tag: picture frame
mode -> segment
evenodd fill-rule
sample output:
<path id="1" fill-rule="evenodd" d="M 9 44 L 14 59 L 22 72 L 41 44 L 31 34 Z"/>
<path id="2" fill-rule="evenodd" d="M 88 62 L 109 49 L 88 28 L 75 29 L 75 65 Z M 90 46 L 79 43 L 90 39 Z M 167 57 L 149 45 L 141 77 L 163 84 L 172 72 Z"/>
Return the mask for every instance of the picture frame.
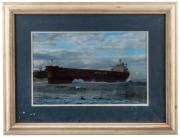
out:
<path id="1" fill-rule="evenodd" d="M 55 135 L 62 134 L 177 134 L 178 130 L 177 123 L 177 79 L 177 2 L 135 2 L 127 3 L 123 2 L 115 3 L 15 3 L 17 2 L 11 3 L 7 2 L 3 4 L 3 58 L 3 71 L 4 83 L 3 87 L 4 91 L 4 134 L 9 135 L 24 134 L 28 135 L 33 134 Z M 166 88 L 165 92 L 166 94 L 166 123 L 16 123 L 16 89 L 15 60 L 15 15 L 20 14 L 51 14 L 49 15 L 58 14 L 148 14 L 164 14 L 166 19 L 165 22 L 166 25 L 165 30 L 165 39 L 166 44 L 165 51 L 165 68 L 166 72 L 165 76 Z"/>

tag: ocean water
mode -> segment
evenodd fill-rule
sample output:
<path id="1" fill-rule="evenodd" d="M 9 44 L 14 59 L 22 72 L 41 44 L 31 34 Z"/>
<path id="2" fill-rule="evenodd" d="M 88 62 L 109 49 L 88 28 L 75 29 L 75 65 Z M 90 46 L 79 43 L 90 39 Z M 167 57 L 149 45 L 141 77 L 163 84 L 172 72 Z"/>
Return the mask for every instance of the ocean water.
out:
<path id="1" fill-rule="evenodd" d="M 33 85 L 33 104 L 36 105 L 61 105 L 80 104 L 147 104 L 147 82 L 141 81 L 135 81 L 121 82 L 113 83 L 99 82 L 101 83 L 93 82 L 85 82 L 82 80 L 74 80 L 73 83 L 65 84 L 50 84 L 49 85 L 47 81 L 41 82 L 34 82 Z"/>

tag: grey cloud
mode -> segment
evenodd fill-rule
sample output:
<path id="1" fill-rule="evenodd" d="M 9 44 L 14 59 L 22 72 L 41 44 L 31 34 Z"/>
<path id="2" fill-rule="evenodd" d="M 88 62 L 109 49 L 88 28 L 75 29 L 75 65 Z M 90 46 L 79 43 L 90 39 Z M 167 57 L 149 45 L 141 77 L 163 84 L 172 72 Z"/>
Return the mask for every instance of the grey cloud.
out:
<path id="1" fill-rule="evenodd" d="M 147 43 L 146 34 L 145 32 L 129 32 L 125 34 L 118 36 L 114 36 L 104 37 L 100 34 L 97 36 L 96 34 L 90 33 L 87 36 L 86 32 L 85 34 L 77 33 L 76 34 L 72 33 L 60 33 L 50 34 L 46 33 L 38 34 L 40 35 L 34 34 L 37 37 L 33 39 L 33 45 L 38 46 L 61 46 L 61 45 L 72 46 L 75 48 L 81 48 L 81 46 L 94 48 L 98 46 L 103 49 L 118 49 L 127 48 L 125 49 L 132 48 L 146 48 Z"/>

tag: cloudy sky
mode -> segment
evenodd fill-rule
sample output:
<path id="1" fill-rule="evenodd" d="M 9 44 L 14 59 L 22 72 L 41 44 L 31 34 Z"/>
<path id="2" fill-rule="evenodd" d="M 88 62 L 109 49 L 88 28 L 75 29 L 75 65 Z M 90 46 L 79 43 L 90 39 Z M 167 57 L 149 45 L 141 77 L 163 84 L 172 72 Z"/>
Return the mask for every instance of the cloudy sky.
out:
<path id="1" fill-rule="evenodd" d="M 44 69 L 46 65 L 51 65 L 50 59 L 54 60 L 53 61 L 53 65 L 56 65 L 64 67 L 72 68 L 95 69 L 106 70 L 110 70 L 111 66 L 115 65 L 119 63 L 119 58 L 123 62 L 128 64 L 128 68 L 130 72 L 130 79 L 146 79 L 147 65 L 147 54 L 148 32 L 144 31 L 125 31 L 111 32 L 105 31 L 107 32 L 32 32 L 32 41 L 33 65 L 33 69 L 38 71 L 41 66 Z"/>

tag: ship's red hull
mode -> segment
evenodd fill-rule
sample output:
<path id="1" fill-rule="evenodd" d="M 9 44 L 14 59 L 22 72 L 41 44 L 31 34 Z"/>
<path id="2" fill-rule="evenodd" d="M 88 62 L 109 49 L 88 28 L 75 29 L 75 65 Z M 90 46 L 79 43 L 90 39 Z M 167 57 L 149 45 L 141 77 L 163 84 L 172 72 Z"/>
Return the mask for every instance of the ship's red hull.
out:
<path id="1" fill-rule="evenodd" d="M 92 81 L 99 82 L 111 82 L 126 81 L 130 74 L 128 71 L 124 72 L 108 71 L 99 70 L 81 69 L 79 69 L 63 68 L 56 66 L 46 66 L 46 71 L 48 74 L 48 83 L 51 84 L 71 83 L 72 83 L 74 79 L 83 79 L 84 81 L 88 81 L 88 82 Z"/>

